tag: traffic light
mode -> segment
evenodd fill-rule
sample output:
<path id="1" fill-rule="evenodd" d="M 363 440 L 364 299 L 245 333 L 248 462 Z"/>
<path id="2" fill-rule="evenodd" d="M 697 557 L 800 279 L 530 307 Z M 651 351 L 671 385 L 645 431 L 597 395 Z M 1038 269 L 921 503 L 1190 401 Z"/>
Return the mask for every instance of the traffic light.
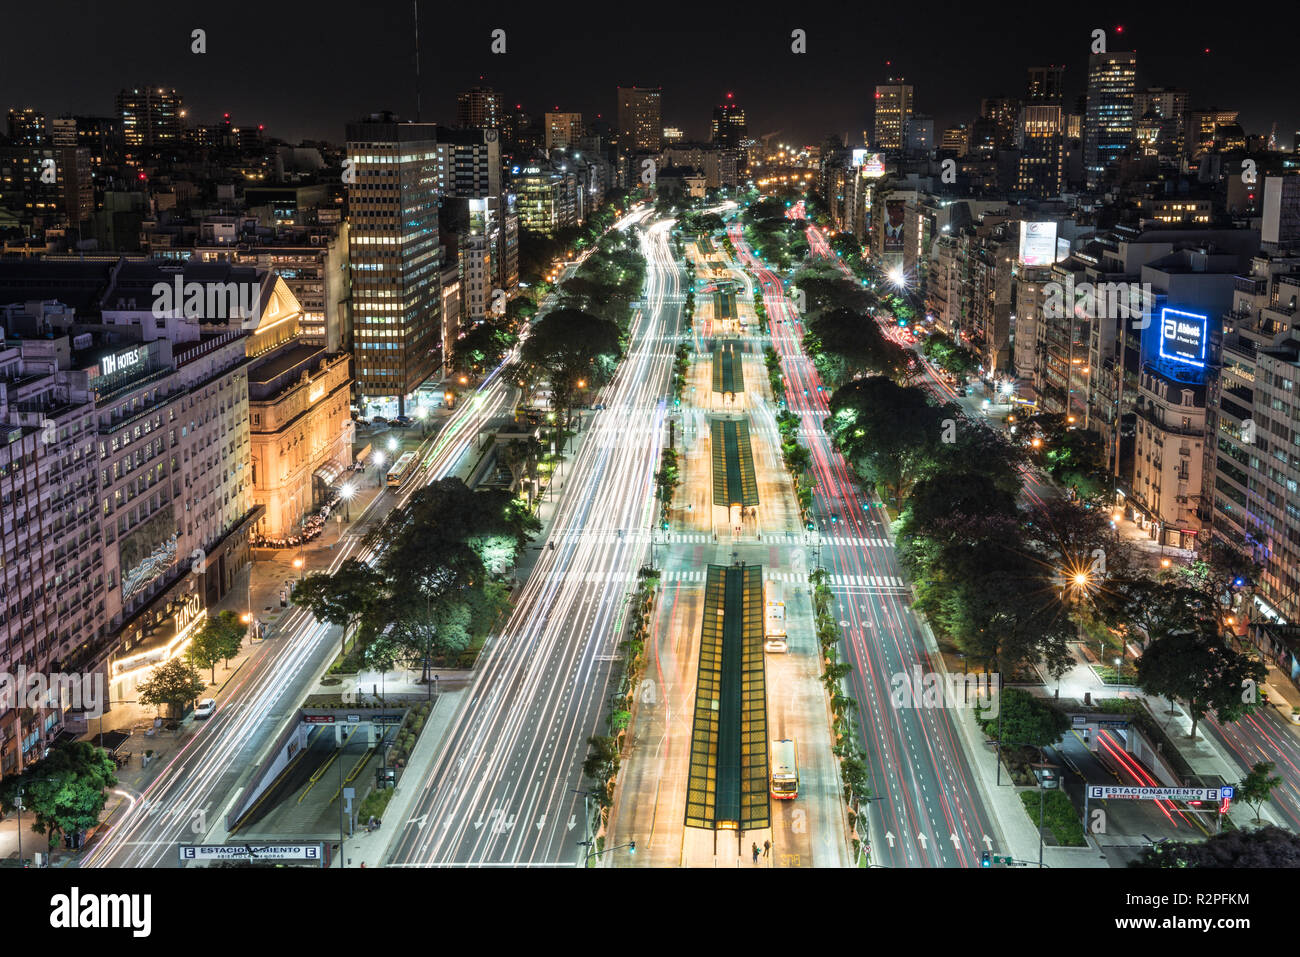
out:
<path id="1" fill-rule="evenodd" d="M 988 868 L 992 866 L 990 851 L 983 851 L 981 857 L 981 861 L 980 866 L 983 868 Z"/>
<path id="2" fill-rule="evenodd" d="M 629 854 L 636 854 L 636 843 L 634 840 L 629 843 Z"/>
<path id="3" fill-rule="evenodd" d="M 814 531 L 814 522 L 810 521 L 806 523 L 806 527 L 808 531 Z"/>

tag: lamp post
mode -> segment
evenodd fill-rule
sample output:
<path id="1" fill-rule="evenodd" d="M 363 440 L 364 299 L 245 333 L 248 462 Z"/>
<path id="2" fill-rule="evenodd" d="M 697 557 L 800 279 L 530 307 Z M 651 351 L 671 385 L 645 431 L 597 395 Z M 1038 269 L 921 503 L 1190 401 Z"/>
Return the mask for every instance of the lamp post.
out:
<path id="1" fill-rule="evenodd" d="M 340 490 L 340 495 L 345 505 L 345 517 L 346 521 L 350 522 L 350 503 L 355 494 L 356 489 L 351 482 L 343 484 Z"/>

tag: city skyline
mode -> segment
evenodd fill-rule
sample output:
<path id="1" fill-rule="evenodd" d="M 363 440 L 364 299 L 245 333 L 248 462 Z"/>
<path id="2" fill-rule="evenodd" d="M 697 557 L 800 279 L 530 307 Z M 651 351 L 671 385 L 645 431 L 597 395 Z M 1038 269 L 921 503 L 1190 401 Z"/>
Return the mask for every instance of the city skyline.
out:
<path id="1" fill-rule="evenodd" d="M 780 130 L 800 144 L 816 142 L 831 131 L 855 138 L 870 127 L 871 91 L 892 76 L 901 76 L 916 89 L 915 110 L 935 117 L 937 130 L 977 114 L 981 96 L 1023 97 L 1026 68 L 1047 63 L 1064 64 L 1066 109 L 1085 89 L 1092 29 L 1106 29 L 1108 50 L 1138 52 L 1138 85 L 1185 88 L 1197 108 L 1239 108 L 1246 131 L 1266 134 L 1274 121 L 1285 138 L 1300 126 L 1300 109 L 1281 83 L 1261 83 L 1257 64 L 1278 63 L 1279 77 L 1286 47 L 1281 32 L 1245 37 L 1116 5 L 1066 15 L 1024 5 L 1041 16 L 1007 17 L 1003 37 L 968 77 L 973 39 L 989 29 L 974 11 L 946 11 L 937 23 L 926 23 L 926 53 L 916 51 L 904 13 L 874 13 L 870 27 L 857 34 L 829 20 L 792 14 L 789 24 L 743 22 L 735 29 L 704 26 L 687 34 L 702 49 L 731 42 L 756 55 L 734 62 L 708 57 L 685 73 L 666 66 L 661 51 L 685 42 L 672 28 L 597 26 L 591 42 L 534 12 L 465 16 L 463 11 L 421 6 L 422 120 L 450 124 L 456 120 L 456 95 L 482 82 L 534 115 L 554 109 L 615 121 L 617 85 L 663 87 L 663 123 L 684 128 L 692 139 L 707 139 L 711 109 L 730 90 L 746 109 L 752 136 Z M 308 20 L 289 10 L 256 8 L 261 29 L 249 37 L 238 26 L 252 8 L 238 3 L 198 14 L 152 3 L 128 25 L 112 23 L 67 37 L 69 55 L 89 71 L 86 79 L 68 70 L 43 76 L 44 61 L 33 46 L 12 51 L 7 108 L 34 106 L 51 114 L 107 115 L 116 91 L 144 81 L 179 90 L 192 122 L 216 122 L 227 112 L 237 123 L 264 124 L 269 134 L 288 140 L 317 139 L 340 143 L 345 123 L 384 109 L 414 120 L 416 97 L 411 7 L 398 3 L 389 19 L 375 23 L 376 41 L 359 52 L 347 31 L 329 32 L 326 25 L 346 22 L 349 7 Z M 255 81 L 287 54 L 275 43 L 286 34 L 321 44 L 314 58 L 336 58 L 348 67 L 315 72 L 302 67 L 312 93 L 266 96 Z M 54 4 L 13 10 L 12 28 L 40 33 L 72 9 L 93 18 L 83 4 Z M 538 69 L 556 55 L 583 64 L 577 71 Z M 807 31 L 808 53 L 792 54 L 790 34 L 795 27 Z M 207 53 L 190 53 L 192 29 L 206 29 Z M 491 54 L 492 30 L 506 29 L 506 54 Z M 791 83 L 779 66 L 810 73 Z"/>

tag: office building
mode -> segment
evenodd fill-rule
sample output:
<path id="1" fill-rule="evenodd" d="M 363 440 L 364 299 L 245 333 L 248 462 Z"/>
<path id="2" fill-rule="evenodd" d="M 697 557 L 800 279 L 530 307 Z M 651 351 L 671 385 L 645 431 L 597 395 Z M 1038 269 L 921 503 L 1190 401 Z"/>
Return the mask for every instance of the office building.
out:
<path id="1" fill-rule="evenodd" d="M 884 152 L 901 152 L 904 147 L 905 124 L 912 114 L 914 89 L 912 85 L 904 82 L 902 78 L 895 80 L 891 78 L 887 83 L 876 86 L 874 101 L 874 121 L 872 143 L 875 149 Z"/>
<path id="2" fill-rule="evenodd" d="M 435 124 L 400 122 L 390 114 L 378 114 L 347 126 L 347 153 L 355 165 L 355 181 L 348 185 L 349 257 L 352 267 L 352 309 L 355 373 L 361 398 L 369 404 L 405 413 L 407 397 L 442 366 L 441 301 L 441 268 L 438 220 L 438 154 Z"/>
<path id="3" fill-rule="evenodd" d="M 438 189 L 441 196 L 461 198 L 479 198 L 500 196 L 502 188 L 502 163 L 500 138 L 492 130 L 485 128 L 451 129 L 438 126 L 436 133 L 439 174 Z"/>
<path id="4" fill-rule="evenodd" d="M 1126 155 L 1134 144 L 1135 131 L 1133 102 L 1136 83 L 1136 54 L 1131 52 L 1091 53 L 1087 82 L 1087 104 L 1083 127 L 1084 163 L 1087 183 L 1091 188 L 1100 184 L 1108 167 Z"/>

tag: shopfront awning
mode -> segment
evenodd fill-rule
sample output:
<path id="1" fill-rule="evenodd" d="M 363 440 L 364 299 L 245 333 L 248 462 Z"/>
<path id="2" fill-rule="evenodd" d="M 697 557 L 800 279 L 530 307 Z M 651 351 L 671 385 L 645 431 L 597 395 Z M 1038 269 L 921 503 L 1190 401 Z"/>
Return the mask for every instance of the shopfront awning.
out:
<path id="1" fill-rule="evenodd" d="M 316 469 L 313 474 L 315 479 L 319 480 L 323 484 L 327 486 L 331 486 L 337 483 L 344 470 L 342 466 L 336 462 L 330 461 Z"/>

